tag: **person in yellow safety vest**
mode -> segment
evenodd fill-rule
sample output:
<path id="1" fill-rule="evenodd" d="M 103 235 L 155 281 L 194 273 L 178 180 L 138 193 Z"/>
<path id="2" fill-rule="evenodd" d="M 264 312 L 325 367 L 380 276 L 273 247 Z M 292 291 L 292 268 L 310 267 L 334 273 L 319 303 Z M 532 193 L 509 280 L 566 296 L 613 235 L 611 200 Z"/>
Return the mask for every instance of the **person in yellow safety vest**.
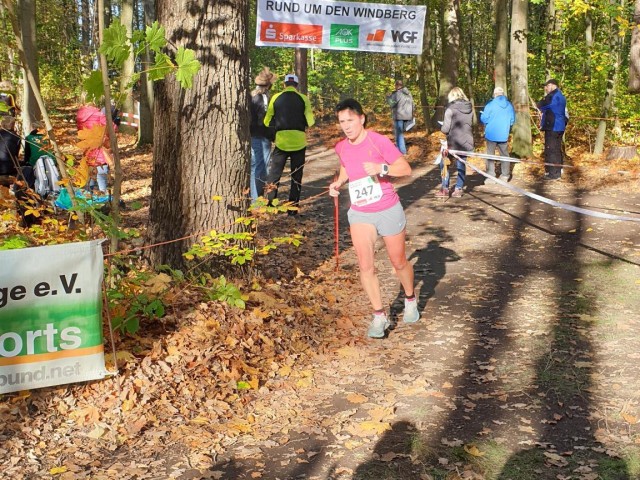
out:
<path id="1" fill-rule="evenodd" d="M 19 110 L 16 104 L 13 85 L 10 81 L 5 80 L 0 82 L 0 115 L 9 115 L 15 117 Z"/>
<path id="2" fill-rule="evenodd" d="M 287 74 L 284 79 L 285 89 L 271 98 L 264 120 L 265 126 L 275 128 L 276 133 L 274 150 L 272 154 L 267 176 L 266 187 L 272 184 L 276 187 L 266 194 L 270 204 L 277 196 L 277 192 L 281 177 L 287 158 L 291 158 L 291 186 L 288 200 L 297 208 L 300 198 L 306 147 L 306 129 L 314 125 L 315 121 L 308 97 L 297 91 L 299 80 L 296 74 Z M 288 211 L 288 215 L 297 215 L 298 209 Z"/>

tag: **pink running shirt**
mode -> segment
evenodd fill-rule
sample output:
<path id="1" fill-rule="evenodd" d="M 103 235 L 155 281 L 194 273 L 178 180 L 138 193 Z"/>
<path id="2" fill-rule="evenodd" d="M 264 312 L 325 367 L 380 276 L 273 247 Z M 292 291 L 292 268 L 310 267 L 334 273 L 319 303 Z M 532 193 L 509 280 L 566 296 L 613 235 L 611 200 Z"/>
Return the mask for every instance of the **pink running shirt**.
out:
<path id="1" fill-rule="evenodd" d="M 363 141 L 356 145 L 349 143 L 348 139 L 344 139 L 336 144 L 335 150 L 339 157 L 341 163 L 345 168 L 350 182 L 367 176 L 363 166 L 363 162 L 368 162 L 392 164 L 403 155 L 392 142 L 385 136 L 367 129 L 367 134 Z M 372 213 L 379 212 L 387 209 L 399 202 L 399 197 L 388 177 L 386 176 L 379 179 L 383 194 L 382 198 L 376 202 L 368 205 L 361 206 L 351 205 L 352 209 L 359 212 Z"/>

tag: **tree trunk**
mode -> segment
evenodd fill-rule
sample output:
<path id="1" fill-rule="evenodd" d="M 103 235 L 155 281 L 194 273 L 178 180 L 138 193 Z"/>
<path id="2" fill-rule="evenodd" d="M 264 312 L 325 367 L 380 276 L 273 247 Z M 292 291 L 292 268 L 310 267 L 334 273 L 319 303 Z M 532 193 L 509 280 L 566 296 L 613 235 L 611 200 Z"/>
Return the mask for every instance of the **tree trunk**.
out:
<path id="1" fill-rule="evenodd" d="M 611 15 L 610 21 L 609 46 L 612 64 L 610 65 L 607 77 L 606 89 L 600 117 L 603 119 L 599 121 L 594 147 L 594 154 L 598 155 L 603 153 L 607 127 L 607 119 L 611 116 L 611 112 L 615 101 L 617 78 L 619 74 L 622 44 L 622 39 L 619 35 L 618 20 Z M 615 1 L 611 0 L 612 7 L 618 2 L 623 10 L 625 0 Z M 612 8 L 612 10 L 617 16 L 617 10 Z"/>
<path id="2" fill-rule="evenodd" d="M 633 21 L 633 29 L 630 52 L 630 67 L 628 88 L 630 93 L 640 93 L 640 0 L 636 0 Z"/>
<path id="3" fill-rule="evenodd" d="M 81 35 L 82 45 L 81 50 L 84 57 L 84 64 L 89 73 L 92 69 L 92 57 L 91 53 L 93 41 L 93 36 L 92 32 L 93 20 L 90 5 L 90 0 L 81 0 L 80 10 L 81 8 Z"/>
<path id="4" fill-rule="evenodd" d="M 140 81 L 140 110 L 138 122 L 138 145 L 152 144 L 154 132 L 153 123 L 153 107 L 154 103 L 153 86 L 153 82 L 149 80 L 149 77 L 146 71 L 152 65 L 154 60 L 150 49 L 146 48 L 143 54 L 143 66 Z M 155 19 L 154 6 L 154 0 L 143 0 L 144 14 L 144 25 L 151 25 Z"/>
<path id="5" fill-rule="evenodd" d="M 584 65 L 585 73 L 588 82 L 591 80 L 591 58 L 593 47 L 593 19 L 589 11 L 585 13 L 585 36 L 586 56 Z"/>
<path id="6" fill-rule="evenodd" d="M 458 36 L 468 38 L 468 50 L 461 46 L 460 50 L 461 54 L 463 67 L 467 83 L 467 94 L 472 106 L 472 124 L 477 125 L 477 116 L 475 106 L 475 98 L 473 86 L 473 80 L 471 72 L 471 53 L 473 46 L 472 28 L 465 30 L 463 20 L 463 16 L 460 10 L 460 4 L 456 0 L 455 4 L 456 10 L 456 16 L 458 20 L 458 27 L 459 33 L 465 33 Z"/>
<path id="7" fill-rule="evenodd" d="M 528 6 L 528 0 L 512 0 L 512 16 L 510 49 L 511 55 L 511 79 L 512 101 L 516 111 L 516 121 L 513 127 L 512 153 L 519 158 L 530 157 L 532 153 L 531 120 L 529 105 L 527 53 L 527 38 L 528 30 L 527 26 Z"/>
<path id="8" fill-rule="evenodd" d="M 433 70 L 433 44 L 431 36 L 432 31 L 430 21 L 431 9 L 427 9 L 427 16 L 425 20 L 425 25 L 423 37 L 423 50 L 421 55 L 417 57 L 417 63 L 418 83 L 420 90 L 420 101 L 426 133 L 429 134 L 431 130 L 431 122 L 429 108 L 428 89 L 428 85 L 432 76 Z"/>
<path id="9" fill-rule="evenodd" d="M 132 115 L 135 114 L 134 103 L 132 92 L 131 81 L 134 71 L 135 62 L 133 49 L 131 49 L 130 55 L 124 62 L 120 79 L 119 97 L 116 102 L 122 112 L 128 113 Z M 127 32 L 127 36 L 131 38 L 133 21 L 133 6 L 134 0 L 122 0 L 120 21 L 124 26 Z M 137 133 L 135 127 L 125 125 L 121 125 L 120 131 L 125 134 L 133 134 Z M 129 123 L 133 123 L 133 117 L 128 117 Z"/>
<path id="10" fill-rule="evenodd" d="M 549 0 L 547 8 L 547 28 L 546 49 L 545 68 L 546 78 L 548 79 L 554 77 L 554 68 L 556 65 L 557 59 L 554 58 L 554 49 L 555 27 L 557 21 L 556 16 L 555 0 Z"/>
<path id="11" fill-rule="evenodd" d="M 30 69 L 37 85 L 40 85 L 37 53 L 36 28 L 36 0 L 19 0 L 18 5 L 18 13 L 21 30 L 21 37 L 25 52 L 26 68 Z M 32 88 L 29 82 L 24 82 L 23 87 L 22 113 L 23 129 L 25 135 L 31 131 L 33 122 L 42 118 L 42 114 L 38 105 Z M 26 72 L 24 76 L 26 79 Z"/>
<path id="12" fill-rule="evenodd" d="M 113 124 L 111 110 L 111 104 L 110 83 L 108 73 L 108 65 L 106 57 L 104 53 L 99 53 L 98 57 L 102 79 L 104 95 L 104 102 L 106 117 L 106 130 L 108 134 L 113 162 L 114 178 L 113 193 L 111 201 L 111 215 L 116 227 L 120 225 L 120 208 L 119 204 L 120 200 L 122 180 L 122 169 L 116 136 Z M 104 0 L 97 0 L 98 34 L 98 45 L 102 44 L 104 37 L 105 25 L 104 10 Z M 110 246 L 111 252 L 115 253 L 118 248 L 118 239 L 117 235 L 112 235 L 110 241 Z"/>
<path id="13" fill-rule="evenodd" d="M 245 191 L 248 185 L 250 157 L 249 134 L 249 72 L 245 30 L 247 22 L 249 0 L 236 0 L 232 2 L 211 2 L 204 0 L 157 0 L 158 22 L 166 28 L 167 36 L 176 47 L 183 46 L 193 49 L 202 66 L 194 81 L 192 89 L 182 91 L 176 79 L 169 78 L 156 83 L 154 112 L 156 133 L 154 147 L 153 192 L 150 210 L 150 236 L 153 243 L 166 242 L 185 237 L 190 238 L 158 246 L 149 252 L 153 263 L 184 267 L 183 252 L 203 235 L 213 229 L 226 232 L 238 231 L 233 221 L 245 214 L 247 206 Z M 215 195 L 222 196 L 222 201 L 213 200 Z"/>
<path id="14" fill-rule="evenodd" d="M 507 13 L 508 0 L 496 0 L 495 5 L 496 31 L 496 40 L 494 72 L 494 87 L 500 87 L 506 92 L 508 91 L 507 84 L 508 51 L 509 45 L 508 17 Z"/>
<path id="15" fill-rule="evenodd" d="M 299 92 L 306 95 L 308 92 L 308 80 L 307 67 L 308 49 L 304 48 L 295 48 L 295 72 L 299 79 L 299 83 L 298 88 Z"/>
<path id="16" fill-rule="evenodd" d="M 440 70 L 441 74 L 440 83 L 438 93 L 437 110 L 434 115 L 433 120 L 440 121 L 444 119 L 444 109 L 448 102 L 447 97 L 450 90 L 458 84 L 459 51 L 460 45 L 460 35 L 456 13 L 456 9 L 455 0 L 443 0 L 442 6 L 443 22 L 442 43 L 444 45 Z M 433 128 L 437 127 L 436 123 Z"/>

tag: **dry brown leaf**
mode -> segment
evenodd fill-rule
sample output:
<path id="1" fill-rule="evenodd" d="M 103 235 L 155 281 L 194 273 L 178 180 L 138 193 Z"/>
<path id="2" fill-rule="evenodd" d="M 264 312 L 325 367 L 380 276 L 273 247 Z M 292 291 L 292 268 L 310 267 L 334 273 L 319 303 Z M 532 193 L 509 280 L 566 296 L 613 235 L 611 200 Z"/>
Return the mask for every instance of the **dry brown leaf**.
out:
<path id="1" fill-rule="evenodd" d="M 359 404 L 364 403 L 369 399 L 365 396 L 360 394 L 354 393 L 352 393 L 347 396 L 347 400 L 352 403 Z"/>

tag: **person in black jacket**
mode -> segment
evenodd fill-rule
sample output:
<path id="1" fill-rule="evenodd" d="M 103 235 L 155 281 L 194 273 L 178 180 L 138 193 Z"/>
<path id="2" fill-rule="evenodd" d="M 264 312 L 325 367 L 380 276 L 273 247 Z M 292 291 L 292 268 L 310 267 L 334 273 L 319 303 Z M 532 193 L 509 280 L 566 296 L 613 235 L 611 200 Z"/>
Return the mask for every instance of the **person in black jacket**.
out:
<path id="1" fill-rule="evenodd" d="M 266 66 L 258 75 L 255 79 L 256 87 L 251 93 L 251 103 L 250 107 L 251 117 L 250 127 L 251 143 L 251 162 L 250 193 L 252 201 L 255 201 L 258 197 L 263 196 L 271 150 L 271 142 L 273 139 L 274 133 L 271 128 L 264 125 L 264 120 L 269 102 L 269 92 L 271 87 L 276 80 L 276 75 L 271 72 Z"/>
<path id="2" fill-rule="evenodd" d="M 20 164 L 18 159 L 21 144 L 21 140 L 15 131 L 15 120 L 12 116 L 0 116 L 0 183 L 7 185 L 13 183 L 13 178 L 17 175 Z"/>

